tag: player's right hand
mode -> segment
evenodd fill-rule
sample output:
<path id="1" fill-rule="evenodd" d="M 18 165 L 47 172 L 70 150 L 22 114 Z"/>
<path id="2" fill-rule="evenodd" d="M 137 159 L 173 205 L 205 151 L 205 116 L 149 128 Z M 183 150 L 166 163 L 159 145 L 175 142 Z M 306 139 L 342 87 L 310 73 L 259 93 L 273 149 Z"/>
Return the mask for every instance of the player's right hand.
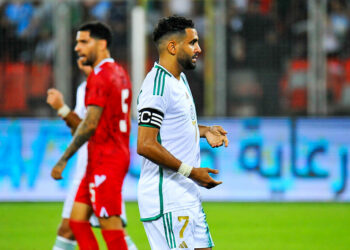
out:
<path id="1" fill-rule="evenodd" d="M 47 102 L 53 109 L 57 110 L 64 106 L 64 99 L 62 93 L 58 90 L 53 88 L 49 88 L 47 92 Z"/>
<path id="2" fill-rule="evenodd" d="M 58 180 L 62 179 L 62 173 L 67 163 L 68 162 L 66 162 L 60 160 L 53 168 L 51 172 L 51 175 L 53 179 Z"/>
<path id="3" fill-rule="evenodd" d="M 222 184 L 222 181 L 217 181 L 212 178 L 209 174 L 209 173 L 218 174 L 219 172 L 220 171 L 208 168 L 193 168 L 189 177 L 190 178 L 193 180 L 199 185 L 208 189 L 210 189 L 217 186 L 218 185 Z"/>

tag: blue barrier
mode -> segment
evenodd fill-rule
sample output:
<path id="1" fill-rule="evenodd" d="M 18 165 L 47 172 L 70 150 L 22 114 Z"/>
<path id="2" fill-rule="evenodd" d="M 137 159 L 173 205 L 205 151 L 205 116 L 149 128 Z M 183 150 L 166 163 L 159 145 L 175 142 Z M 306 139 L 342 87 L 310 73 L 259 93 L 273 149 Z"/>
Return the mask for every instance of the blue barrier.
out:
<path id="1" fill-rule="evenodd" d="M 286 118 L 253 118 L 251 119 L 229 119 L 201 120 L 199 124 L 218 124 L 223 126 L 229 133 L 230 144 L 228 148 L 212 148 L 207 144 L 205 139 L 201 139 L 201 166 L 219 169 L 220 173 L 215 178 L 223 181 L 223 184 L 212 190 L 202 189 L 203 200 L 250 201 L 350 201 L 349 180 L 349 155 L 350 143 L 347 137 L 350 130 L 350 119 L 299 119 L 293 120 Z M 60 181 L 55 181 L 50 178 L 51 169 L 65 149 L 71 138 L 70 132 L 62 120 L 32 119 L 0 119 L 0 154 L 1 158 L 0 167 L 0 201 L 47 201 L 64 199 L 74 173 L 75 157 L 70 161 L 64 173 L 64 179 Z M 141 159 L 136 153 L 137 126 L 134 121 L 130 140 L 131 150 L 131 162 L 129 172 L 125 180 L 123 196 L 127 200 L 136 200 L 138 179 L 140 174 Z"/>

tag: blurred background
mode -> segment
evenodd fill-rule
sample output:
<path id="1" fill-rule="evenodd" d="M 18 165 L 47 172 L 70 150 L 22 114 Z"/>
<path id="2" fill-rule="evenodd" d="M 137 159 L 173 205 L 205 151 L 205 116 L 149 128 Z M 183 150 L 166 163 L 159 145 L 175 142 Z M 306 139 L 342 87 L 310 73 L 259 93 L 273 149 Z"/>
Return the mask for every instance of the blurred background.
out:
<path id="1" fill-rule="evenodd" d="M 74 105 L 76 87 L 81 81 L 75 62 L 76 56 L 73 51 L 76 29 L 82 23 L 89 20 L 99 20 L 107 23 L 113 28 L 114 40 L 112 47 L 112 56 L 128 69 L 133 78 L 136 93 L 145 74 L 152 67 L 157 55 L 152 39 L 152 31 L 159 18 L 173 14 L 182 15 L 193 19 L 200 36 L 200 43 L 203 53 L 195 71 L 188 73 L 199 116 L 289 116 L 293 115 L 312 116 L 333 116 L 348 115 L 350 111 L 350 22 L 350 0 L 225 0 L 221 1 L 209 0 L 131 0 L 127 1 L 119 0 L 99 1 L 95 0 L 45 1 L 1 0 L 0 5 L 0 72 L 0 115 L 5 116 L 47 117 L 56 115 L 44 104 L 47 87 L 57 87 L 64 92 L 68 103 Z"/>
<path id="2" fill-rule="evenodd" d="M 74 107 L 77 87 L 84 79 L 76 66 L 76 56 L 73 50 L 77 26 L 86 21 L 98 20 L 109 24 L 113 30 L 114 38 L 111 50 L 112 57 L 126 68 L 132 78 L 134 97 L 137 96 L 142 80 L 157 59 L 157 53 L 152 41 L 152 32 L 159 18 L 173 14 L 181 15 L 194 20 L 203 52 L 194 71 L 186 72 L 194 97 L 198 115 L 205 124 L 219 124 L 229 131 L 230 147 L 226 149 L 212 149 L 202 142 L 202 165 L 222 170 L 216 178 L 226 180 L 227 185 L 221 185 L 221 196 L 203 191 L 206 200 L 350 200 L 348 155 L 350 147 L 347 137 L 350 127 L 350 0 L 123 0 L 98 1 L 94 0 L 48 0 L 34 1 L 14 0 L 10 1 L 0 0 L 0 156 L 0 200 L 59 200 L 63 199 L 73 173 L 74 159 L 66 170 L 66 179 L 60 182 L 53 182 L 49 176 L 50 170 L 65 148 L 71 137 L 68 129 L 46 103 L 47 88 L 54 87 L 62 91 L 69 106 Z M 136 152 L 136 122 L 131 135 L 132 161 L 126 183 L 125 198 L 136 200 L 136 188 L 141 164 Z M 137 116 L 133 105 L 133 117 Z"/>

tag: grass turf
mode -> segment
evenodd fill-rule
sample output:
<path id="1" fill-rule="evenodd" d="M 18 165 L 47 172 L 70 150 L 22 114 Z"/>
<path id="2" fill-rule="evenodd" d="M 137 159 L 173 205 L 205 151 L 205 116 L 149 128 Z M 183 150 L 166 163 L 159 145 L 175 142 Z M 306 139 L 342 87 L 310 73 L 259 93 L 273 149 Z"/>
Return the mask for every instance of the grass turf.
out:
<path id="1" fill-rule="evenodd" d="M 317 250 L 330 250 L 350 249 L 350 204 L 344 203 L 203 203 L 204 208 L 213 239 L 216 245 L 215 249 L 224 250 L 258 249 L 279 250 Z M 34 250 L 51 249 L 55 239 L 56 229 L 59 222 L 63 203 L 0 203 L 0 250 Z M 142 224 L 139 220 L 138 208 L 136 202 L 128 202 L 126 206 L 128 219 L 128 232 L 140 250 L 150 249 L 147 240 Z M 98 229 L 95 231 L 102 249 L 106 249 Z"/>

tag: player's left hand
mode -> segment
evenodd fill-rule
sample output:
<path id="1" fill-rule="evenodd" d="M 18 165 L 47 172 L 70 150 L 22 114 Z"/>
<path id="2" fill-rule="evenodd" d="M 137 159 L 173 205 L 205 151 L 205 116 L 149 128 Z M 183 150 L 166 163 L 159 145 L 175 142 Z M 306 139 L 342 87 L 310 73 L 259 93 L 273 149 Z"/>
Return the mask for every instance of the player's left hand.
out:
<path id="1" fill-rule="evenodd" d="M 209 129 L 205 134 L 207 141 L 211 147 L 219 147 L 223 145 L 225 145 L 225 147 L 227 147 L 229 142 L 227 136 L 227 131 L 224 130 L 221 126 L 215 125 L 213 127 L 212 125 Z"/>
<path id="2" fill-rule="evenodd" d="M 51 172 L 51 175 L 53 179 L 58 180 L 62 179 L 62 173 L 67 163 L 66 161 L 60 160 L 53 168 Z"/>
<path id="3" fill-rule="evenodd" d="M 62 93 L 58 90 L 54 88 L 49 88 L 47 92 L 47 102 L 53 109 L 58 110 L 62 107 L 63 107 L 65 103 L 64 104 L 64 99 Z"/>

